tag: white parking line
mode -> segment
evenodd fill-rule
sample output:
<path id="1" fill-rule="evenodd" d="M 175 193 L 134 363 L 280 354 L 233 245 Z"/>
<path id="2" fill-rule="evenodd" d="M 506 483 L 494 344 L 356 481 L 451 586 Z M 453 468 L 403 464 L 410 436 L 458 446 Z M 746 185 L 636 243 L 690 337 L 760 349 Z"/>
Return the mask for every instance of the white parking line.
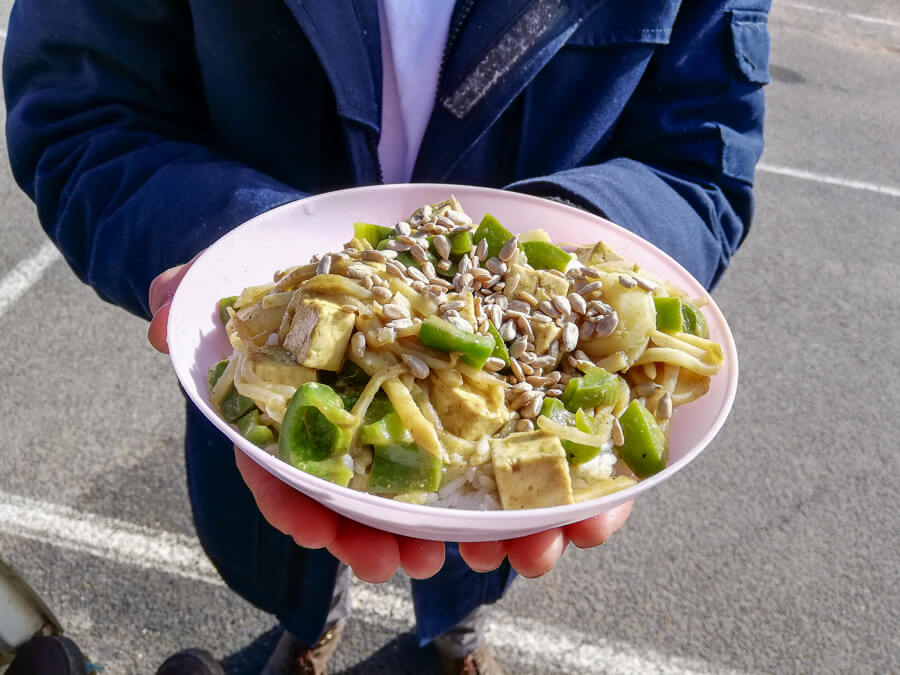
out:
<path id="1" fill-rule="evenodd" d="M 782 6 L 845 18 L 870 23 L 895 27 L 900 27 L 900 21 L 896 21 L 849 12 L 844 12 L 836 10 L 809 5 L 804 3 L 784 2 L 778 4 Z"/>
<path id="2" fill-rule="evenodd" d="M 87 554 L 117 563 L 138 567 L 216 585 L 224 584 L 194 538 L 162 531 L 0 491 L 0 533 L 37 541 L 56 547 Z M 678 675 L 698 673 L 735 673 L 706 663 L 665 655 L 644 648 L 640 650 L 588 633 L 572 630 L 562 630 L 536 620 L 510 614 L 497 608 L 487 628 L 488 641 L 497 649 L 546 668 L 552 666 L 566 672 Z M 367 624 L 408 630 L 413 621 L 413 606 L 402 590 L 384 585 L 375 586 L 355 581 L 353 588 L 354 617 Z"/>
<path id="3" fill-rule="evenodd" d="M 0 318 L 11 305 L 39 280 L 49 266 L 61 257 L 59 253 L 52 243 L 47 242 L 33 255 L 20 261 L 0 282 Z"/>
<path id="4" fill-rule="evenodd" d="M 848 188 L 868 191 L 900 198 L 900 188 L 861 181 L 854 180 L 823 174 L 816 173 L 789 167 L 770 165 L 760 162 L 756 167 L 761 171 L 811 181 Z"/>

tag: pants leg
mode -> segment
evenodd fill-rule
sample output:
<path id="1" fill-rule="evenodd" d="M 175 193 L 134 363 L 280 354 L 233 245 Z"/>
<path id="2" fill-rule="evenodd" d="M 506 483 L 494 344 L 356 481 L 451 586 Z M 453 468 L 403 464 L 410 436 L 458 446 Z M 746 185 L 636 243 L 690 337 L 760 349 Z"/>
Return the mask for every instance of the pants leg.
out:
<path id="1" fill-rule="evenodd" d="M 439 573 L 430 579 L 412 581 L 413 599 L 417 622 L 418 645 L 423 646 L 443 635 L 448 639 L 442 643 L 453 651 L 459 645 L 477 644 L 485 612 L 478 611 L 481 606 L 491 604 L 500 599 L 509 587 L 516 574 L 505 560 L 498 569 L 487 573 L 473 572 L 459 555 L 458 544 L 448 543 L 445 548 L 445 564 Z"/>
<path id="2" fill-rule="evenodd" d="M 332 608 L 333 592 L 338 575 L 338 561 L 325 550 L 311 550 L 298 547 L 292 539 L 271 527 L 258 511 L 254 499 L 235 467 L 232 444 L 189 402 L 187 408 L 186 453 L 187 478 L 195 525 L 201 544 L 229 587 L 253 605 L 276 616 L 290 633 L 307 644 L 315 644 L 320 639 Z M 349 609 L 349 593 L 344 603 L 334 609 L 339 615 L 345 605 Z"/>

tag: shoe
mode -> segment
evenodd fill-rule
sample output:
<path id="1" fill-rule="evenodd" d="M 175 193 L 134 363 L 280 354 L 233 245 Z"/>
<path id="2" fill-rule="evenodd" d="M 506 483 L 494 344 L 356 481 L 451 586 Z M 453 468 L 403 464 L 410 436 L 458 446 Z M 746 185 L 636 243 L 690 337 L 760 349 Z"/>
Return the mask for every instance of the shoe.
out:
<path id="1" fill-rule="evenodd" d="M 5 671 L 6 675 L 87 675 L 87 667 L 85 659 L 82 653 L 74 642 L 68 638 L 61 636 L 42 636 L 33 638 L 16 650 L 16 656 Z"/>
<path id="2" fill-rule="evenodd" d="M 167 658 L 156 672 L 156 675 L 225 675 L 223 667 L 210 653 L 204 650 L 192 648 L 183 650 Z"/>
<path id="3" fill-rule="evenodd" d="M 344 628 L 344 623 L 338 623 L 334 628 L 327 630 L 316 645 L 310 646 L 299 641 L 286 631 L 282 635 L 260 675 L 323 675 L 326 671 L 326 666 L 337 646 Z"/>
<path id="4" fill-rule="evenodd" d="M 446 675 L 504 675 L 504 671 L 493 655 L 487 644 L 483 644 L 463 659 L 455 659 L 438 652 L 442 671 Z"/>

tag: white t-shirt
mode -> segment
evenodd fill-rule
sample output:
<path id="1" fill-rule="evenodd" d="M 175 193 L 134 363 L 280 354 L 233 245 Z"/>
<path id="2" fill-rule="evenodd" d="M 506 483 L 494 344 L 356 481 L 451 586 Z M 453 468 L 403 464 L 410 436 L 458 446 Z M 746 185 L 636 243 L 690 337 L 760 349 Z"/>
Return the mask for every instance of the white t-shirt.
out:
<path id="1" fill-rule="evenodd" d="M 385 183 L 408 182 L 433 108 L 440 68 L 455 0 L 378 0 L 383 78 L 381 135 L 378 145 L 378 154 Z"/>

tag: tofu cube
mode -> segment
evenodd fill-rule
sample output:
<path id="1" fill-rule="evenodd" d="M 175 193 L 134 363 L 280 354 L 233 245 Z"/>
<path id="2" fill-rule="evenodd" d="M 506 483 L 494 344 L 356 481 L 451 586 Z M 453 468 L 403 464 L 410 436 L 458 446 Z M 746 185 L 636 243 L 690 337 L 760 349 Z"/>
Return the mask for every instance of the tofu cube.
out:
<path id="1" fill-rule="evenodd" d="M 309 368 L 337 372 L 342 366 L 351 334 L 355 324 L 356 314 L 343 311 L 337 304 L 318 298 L 302 298 L 297 306 L 290 329 L 284 340 L 283 346 L 290 351 L 298 363 Z"/>
<path id="2" fill-rule="evenodd" d="M 546 353 L 551 343 L 558 338 L 562 330 L 556 323 L 550 323 L 532 322 L 532 328 L 534 335 L 535 353 L 540 354 Z"/>
<path id="3" fill-rule="evenodd" d="M 492 457 L 495 479 L 501 503 L 504 509 L 511 510 L 517 509 L 547 507 L 574 503 L 566 454 L 558 438 L 539 430 L 530 432 L 514 433 L 504 438 L 491 440 Z"/>
<path id="4" fill-rule="evenodd" d="M 502 387 L 493 387 L 488 390 L 477 390 L 465 382 L 460 383 L 450 378 L 433 377 L 431 384 L 431 400 L 446 431 L 467 440 L 476 441 L 495 432 L 504 425 L 509 418 L 509 413 L 505 403 Z"/>
<path id="5" fill-rule="evenodd" d="M 505 295 L 510 298 L 514 298 L 520 292 L 527 292 L 534 296 L 539 301 L 550 300 L 557 295 L 567 295 L 569 287 L 569 281 L 546 270 L 536 270 L 514 263 L 507 274 L 506 280 Z"/>

